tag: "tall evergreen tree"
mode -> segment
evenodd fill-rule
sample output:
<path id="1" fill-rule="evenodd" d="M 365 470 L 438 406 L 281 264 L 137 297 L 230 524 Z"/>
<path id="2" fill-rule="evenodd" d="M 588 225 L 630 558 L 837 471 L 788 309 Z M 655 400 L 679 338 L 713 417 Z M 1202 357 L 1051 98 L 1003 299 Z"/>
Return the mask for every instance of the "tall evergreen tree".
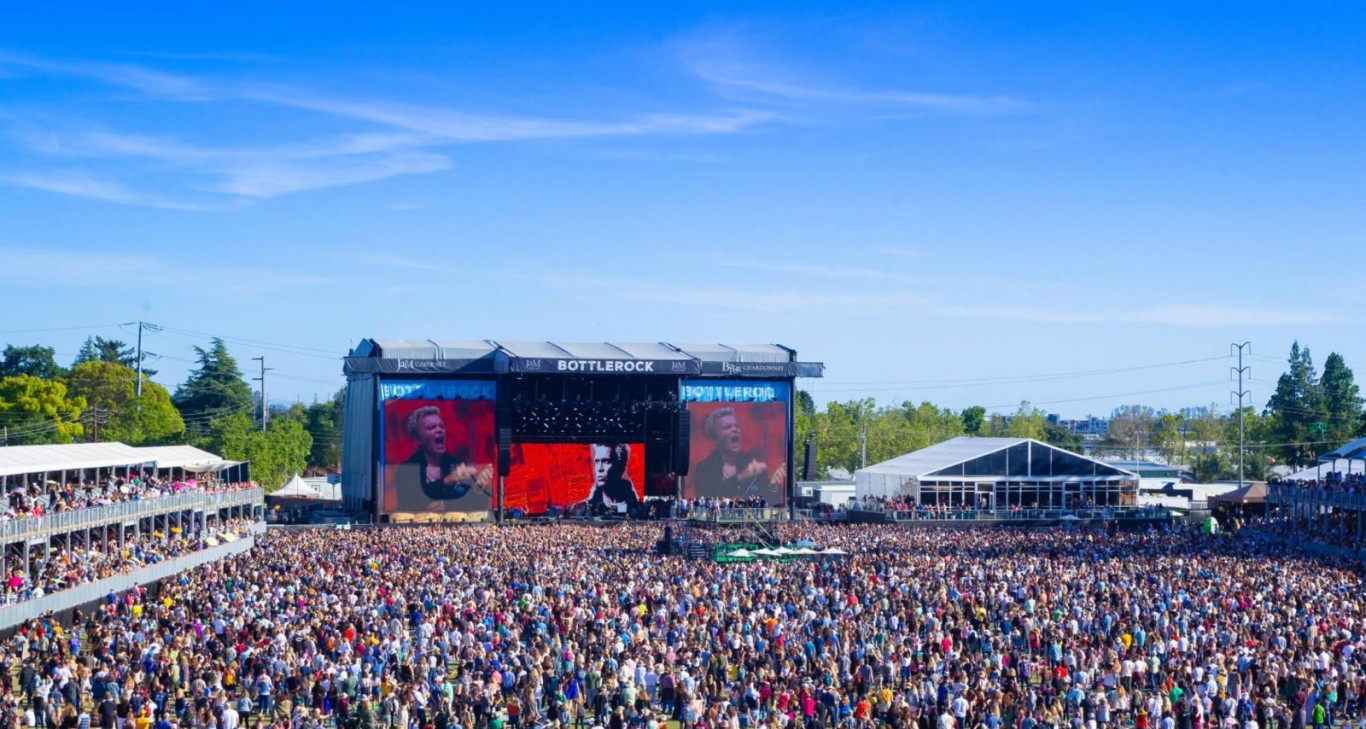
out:
<path id="1" fill-rule="evenodd" d="M 1327 428 L 1328 440 L 1338 444 L 1355 438 L 1362 425 L 1362 402 L 1360 390 L 1354 379 L 1353 371 L 1346 366 L 1344 358 L 1339 353 L 1331 353 L 1325 361 L 1324 368 L 1319 384 L 1323 400 L 1323 408 L 1327 417 Z"/>
<path id="2" fill-rule="evenodd" d="M 0 378 L 23 375 L 30 375 L 44 379 L 60 379 L 66 372 L 55 362 L 55 350 L 51 347 L 36 345 L 21 347 L 7 344 L 3 353 L 3 358 L 0 362 Z"/>
<path id="3" fill-rule="evenodd" d="M 250 414 L 254 399 L 252 390 L 243 379 L 240 369 L 221 339 L 213 338 L 208 349 L 195 346 L 199 364 L 178 389 L 172 399 L 184 421 L 188 432 L 200 436 L 206 432 L 210 421 L 215 418 L 234 413 Z"/>
<path id="4" fill-rule="evenodd" d="M 105 339 L 99 336 L 93 336 L 86 339 L 78 353 L 72 367 L 78 366 L 87 362 L 103 362 L 121 365 L 136 370 L 139 356 L 135 348 L 121 340 L 113 339 Z M 142 359 L 144 366 L 141 373 L 148 377 L 155 375 L 157 371 L 146 368 L 147 352 L 142 352 Z"/>
<path id="5" fill-rule="evenodd" d="M 1321 448 L 1314 443 L 1327 438 L 1327 414 L 1323 406 L 1323 400 L 1309 348 L 1301 348 L 1296 340 L 1292 347 L 1288 362 L 1288 369 L 1279 379 L 1274 393 L 1268 403 L 1266 413 L 1274 417 L 1274 425 L 1271 432 L 1279 445 L 1275 451 L 1287 464 L 1302 464 L 1313 461 L 1315 455 Z"/>

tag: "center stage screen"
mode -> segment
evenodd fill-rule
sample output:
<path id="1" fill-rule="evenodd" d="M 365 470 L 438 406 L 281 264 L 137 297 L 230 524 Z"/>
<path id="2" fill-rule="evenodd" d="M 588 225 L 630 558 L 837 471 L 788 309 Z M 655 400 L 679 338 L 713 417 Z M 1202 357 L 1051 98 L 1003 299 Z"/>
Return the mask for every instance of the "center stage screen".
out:
<path id="1" fill-rule="evenodd" d="M 643 500 L 645 483 L 644 446 L 639 443 L 577 444 L 512 444 L 510 473 L 505 480 L 506 509 L 519 509 L 529 514 L 542 514 L 552 507 L 559 507 L 569 511 L 614 511 L 621 513 Z"/>
<path id="2" fill-rule="evenodd" d="M 681 396 L 689 412 L 692 425 L 691 432 L 689 473 L 684 482 L 683 497 L 689 499 L 713 498 L 724 499 L 763 499 L 768 506 L 785 506 L 787 489 L 788 409 L 788 384 L 783 382 L 693 381 L 683 382 Z"/>
<path id="3" fill-rule="evenodd" d="M 381 460 L 383 467 L 381 502 L 383 513 L 463 512 L 469 514 L 490 511 L 496 486 L 494 423 L 494 383 L 489 381 L 406 381 L 381 383 Z"/>

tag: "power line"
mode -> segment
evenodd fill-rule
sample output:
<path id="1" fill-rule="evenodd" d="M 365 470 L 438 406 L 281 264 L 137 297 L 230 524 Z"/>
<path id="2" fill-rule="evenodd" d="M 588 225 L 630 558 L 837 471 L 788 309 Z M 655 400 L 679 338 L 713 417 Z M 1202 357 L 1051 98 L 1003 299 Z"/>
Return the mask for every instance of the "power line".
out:
<path id="1" fill-rule="evenodd" d="M 1105 369 L 1029 375 L 1004 376 L 934 380 L 882 381 L 827 381 L 832 385 L 897 385 L 930 387 L 969 386 L 977 383 L 992 384 L 1001 384 L 1040 381 L 1130 373 L 1140 371 L 1196 364 L 1229 359 L 1228 355 L 1194 359 L 1171 362 Z M 825 389 L 817 387 L 804 389 L 812 391 Z"/>

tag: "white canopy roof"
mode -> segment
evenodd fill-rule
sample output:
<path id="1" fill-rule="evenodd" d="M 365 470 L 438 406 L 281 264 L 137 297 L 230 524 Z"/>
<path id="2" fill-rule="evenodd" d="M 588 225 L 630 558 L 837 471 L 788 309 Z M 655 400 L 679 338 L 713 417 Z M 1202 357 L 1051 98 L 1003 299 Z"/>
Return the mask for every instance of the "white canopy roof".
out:
<path id="1" fill-rule="evenodd" d="M 1039 441 L 1022 438 L 960 436 L 886 461 L 868 466 L 856 472 L 856 477 L 868 474 L 881 474 L 905 477 L 926 477 L 948 468 L 1007 449 L 1027 443 L 1092 463 L 1101 475 L 1134 478 L 1133 473 L 1082 455 L 1069 452 Z"/>
<path id="2" fill-rule="evenodd" d="M 216 455 L 189 445 L 175 445 L 171 446 L 140 447 L 132 449 L 144 455 L 143 462 L 155 462 L 157 468 L 212 467 L 230 463 Z"/>
<path id="3" fill-rule="evenodd" d="M 1330 461 L 1322 462 L 1317 466 L 1302 470 L 1288 476 L 1285 480 L 1298 481 L 1316 481 L 1335 471 L 1345 474 L 1361 474 L 1366 473 L 1366 461 L 1357 459 L 1339 460 L 1336 466 Z"/>
<path id="4" fill-rule="evenodd" d="M 123 443 L 101 443 L 36 445 L 0 447 L 0 476 L 48 472 L 52 473 L 119 466 L 139 466 L 151 460 L 138 450 Z"/>
<path id="5" fill-rule="evenodd" d="M 319 498 L 320 494 L 314 489 L 306 484 L 300 476 L 297 474 L 280 489 L 270 494 L 271 496 L 282 497 L 294 497 Z"/>
<path id="6" fill-rule="evenodd" d="M 1347 459 L 1366 459 L 1366 438 L 1360 438 L 1349 442 L 1340 447 L 1322 455 L 1317 459 L 1321 462 L 1330 462 L 1334 460 Z"/>

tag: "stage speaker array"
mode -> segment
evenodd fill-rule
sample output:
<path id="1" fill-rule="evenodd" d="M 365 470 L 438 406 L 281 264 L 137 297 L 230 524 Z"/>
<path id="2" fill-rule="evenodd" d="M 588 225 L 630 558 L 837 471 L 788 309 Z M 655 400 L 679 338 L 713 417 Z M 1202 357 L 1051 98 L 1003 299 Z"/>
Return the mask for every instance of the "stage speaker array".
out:
<path id="1" fill-rule="evenodd" d="M 509 475 L 511 466 L 512 427 L 499 427 L 497 433 L 497 439 L 498 461 L 497 463 L 498 475 L 505 477 Z"/>
<path id="2" fill-rule="evenodd" d="M 818 466 L 817 455 L 817 447 L 813 437 L 808 436 L 804 445 L 804 460 L 801 480 L 806 481 L 814 481 L 815 479 Z"/>
<path id="3" fill-rule="evenodd" d="M 691 431 L 691 414 L 685 409 L 681 409 L 676 413 L 673 443 L 673 450 L 672 454 L 673 472 L 678 475 L 687 475 L 689 471 Z"/>

